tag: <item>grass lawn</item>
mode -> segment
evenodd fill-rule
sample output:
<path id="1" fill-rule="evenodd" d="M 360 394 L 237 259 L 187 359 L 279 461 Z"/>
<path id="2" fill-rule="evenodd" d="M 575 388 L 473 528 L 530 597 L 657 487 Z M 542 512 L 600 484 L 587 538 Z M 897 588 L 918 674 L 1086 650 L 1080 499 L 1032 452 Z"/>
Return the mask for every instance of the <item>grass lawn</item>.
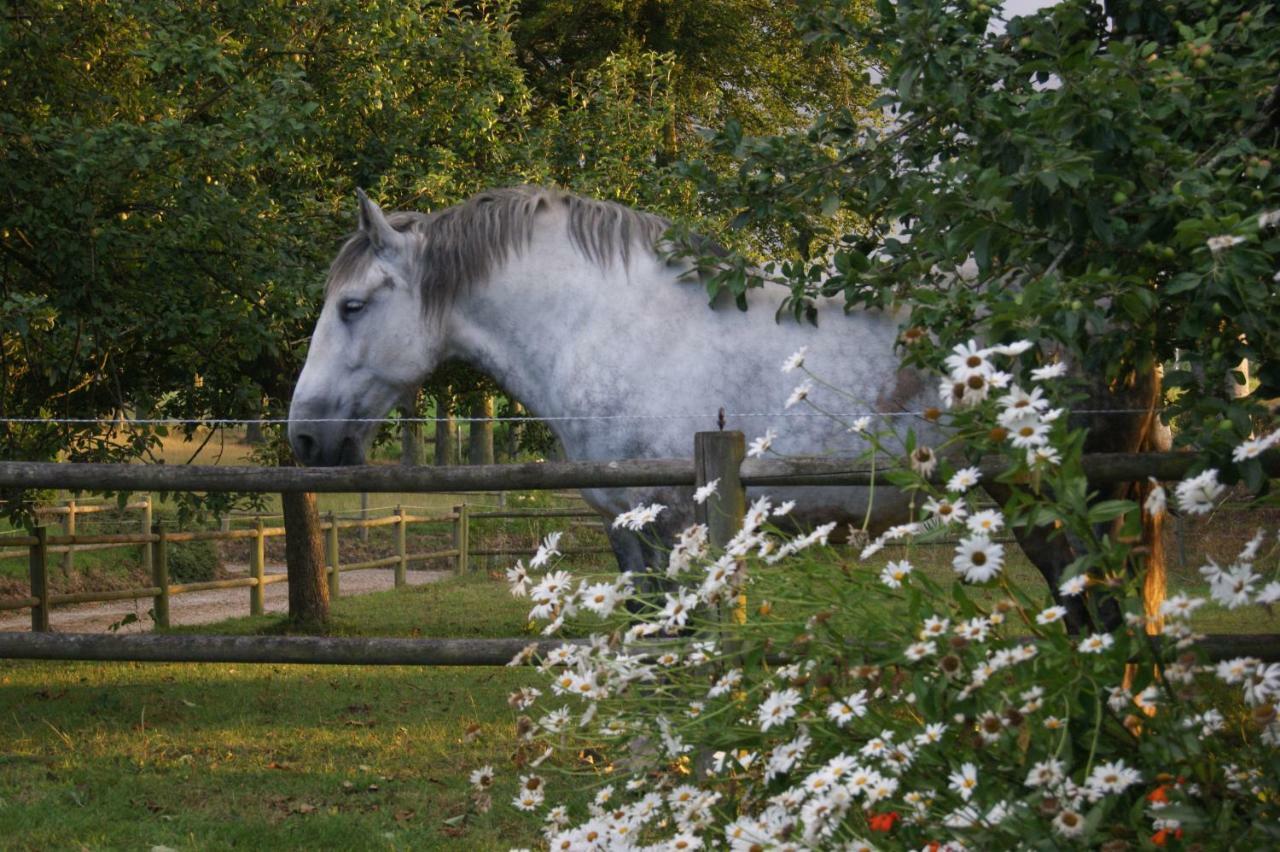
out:
<path id="1" fill-rule="evenodd" d="M 520 685 L 543 685 L 534 671 L 498 668 L 337 667 L 257 665 L 113 664 L 0 661 L 0 834 L 5 848 L 182 849 L 500 849 L 537 843 L 539 823 L 507 806 L 515 783 L 515 715 L 505 697 Z M 527 601 L 510 598 L 497 574 L 478 573 L 436 584 L 335 601 L 334 635 L 495 637 L 527 635 Z M 482 764 L 492 764 L 500 776 L 493 810 L 482 814 L 470 802 L 466 775 Z M 281 617 L 269 616 L 181 630 L 188 633 L 268 634 L 280 631 Z M 1218 624 L 1201 619 L 1201 629 L 1249 630 L 1242 610 Z M 785 594 L 785 577 L 765 576 L 752 595 Z M 940 563 L 918 569 L 932 573 L 948 570 Z"/>
<path id="2" fill-rule="evenodd" d="M 0 660 L 0 834 L 5 848 L 182 849 L 501 849 L 535 842 L 538 824 L 506 806 L 513 782 L 514 716 L 505 699 L 510 691 L 538 680 L 534 672 L 501 668 L 451 668 L 69 663 Z M 335 632 L 344 635 L 415 635 L 429 624 L 432 636 L 509 636 L 522 634 L 524 605 L 509 598 L 493 580 L 475 576 L 443 584 L 340 600 L 335 604 Z M 493 811 L 481 814 L 469 805 L 467 774 L 487 762 L 504 775 Z M 199 632 L 247 633 L 275 631 L 279 618 L 241 619 Z"/>

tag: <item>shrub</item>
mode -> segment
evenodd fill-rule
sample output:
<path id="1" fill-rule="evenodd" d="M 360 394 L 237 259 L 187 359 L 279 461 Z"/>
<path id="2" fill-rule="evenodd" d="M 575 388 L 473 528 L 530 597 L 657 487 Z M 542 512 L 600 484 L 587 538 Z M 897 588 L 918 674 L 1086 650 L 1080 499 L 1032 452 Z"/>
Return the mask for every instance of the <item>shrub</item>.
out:
<path id="1" fill-rule="evenodd" d="M 222 566 L 221 558 L 213 541 L 193 541 L 180 543 L 170 543 L 168 550 L 168 559 L 169 575 L 171 583 L 188 583 L 209 581 L 217 578 Z"/>
<path id="2" fill-rule="evenodd" d="M 956 449 L 938 454 L 911 439 L 892 451 L 863 419 L 853 425 L 880 453 L 910 460 L 886 475 L 896 486 L 926 497 L 918 520 L 892 528 L 862 550 L 863 562 L 890 542 L 908 545 L 908 556 L 873 569 L 825 545 L 834 524 L 785 541 L 770 529 L 770 519 L 788 511 L 763 497 L 750 507 L 741 530 L 720 552 L 709 546 L 705 526 L 684 531 L 670 555 L 668 574 L 683 584 L 625 629 L 614 614 L 636 593 L 627 574 L 608 582 L 578 582 L 555 563 L 559 536 L 549 537 L 532 561 L 509 571 L 515 593 L 528 595 L 550 634 L 576 614 L 613 618 L 584 645 L 562 645 L 541 658 L 549 686 L 513 693 L 510 703 L 530 714 L 520 722 L 514 807 L 545 812 L 550 848 L 629 848 L 650 840 L 665 848 L 871 849 L 1146 848 L 1177 843 L 1270 849 L 1280 842 L 1279 666 L 1244 657 L 1209 665 L 1187 618 L 1205 599 L 1179 593 L 1155 612 L 1143 611 L 1140 512 L 1163 513 L 1167 502 L 1192 515 L 1210 512 L 1225 494 L 1212 468 L 1187 478 L 1170 497 L 1158 488 L 1143 508 L 1128 500 L 1090 502 L 1080 462 L 1083 439 L 1053 403 L 1066 397 L 1058 368 L 996 364 L 1034 349 L 1023 343 L 980 349 L 972 343 L 957 349 L 951 382 L 960 370 L 980 370 L 984 388 L 942 415 L 956 441 L 984 456 L 1002 453 L 1014 496 L 998 511 L 975 511 L 969 495 L 984 473 L 948 463 Z M 1010 582 L 994 531 L 1029 524 L 1069 529 L 1085 548 L 1059 591 L 1067 600 L 1084 596 L 1096 626 L 1101 595 L 1114 598 L 1125 618 L 1114 631 L 1067 632 L 1064 607 Z M 1254 568 L 1276 562 L 1276 539 L 1257 534 L 1229 567 L 1209 563 L 1201 570 L 1214 600 L 1230 608 L 1280 601 L 1280 583 Z M 959 534 L 948 583 L 912 568 L 915 541 Z M 565 773 L 569 786 L 598 788 L 586 814 L 559 807 L 542 774 Z M 643 532 L 665 509 L 656 503 L 620 515 L 615 523 Z M 1277 432 L 1240 445 L 1236 461 L 1252 459 L 1280 440 Z M 487 808 L 495 783 L 487 767 L 478 773 L 476 803 Z M 716 620 L 707 613 L 735 605 L 747 618 Z M 663 637 L 659 649 L 636 646 L 643 637 Z M 763 577 L 786 573 L 762 595 Z M 803 369 L 803 352 L 788 360 L 788 369 Z M 532 660 L 537 646 L 529 646 L 516 660 Z M 752 448 L 767 451 L 769 435 Z"/>

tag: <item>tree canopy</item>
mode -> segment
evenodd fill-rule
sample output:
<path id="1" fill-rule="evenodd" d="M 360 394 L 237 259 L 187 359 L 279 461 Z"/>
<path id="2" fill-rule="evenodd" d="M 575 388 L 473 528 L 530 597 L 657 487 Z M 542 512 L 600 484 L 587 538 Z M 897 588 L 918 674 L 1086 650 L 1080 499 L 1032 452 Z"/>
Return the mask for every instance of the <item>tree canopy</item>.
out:
<path id="1" fill-rule="evenodd" d="M 172 3 L 142 0 L 66 6 L 33 2 L 0 18 L 0 189 L 9 202 L 0 216 L 0 409 L 10 418 L 93 418 L 129 412 L 174 418 L 249 417 L 283 409 L 304 354 L 327 262 L 353 221 L 352 191 L 361 185 L 390 209 L 449 205 L 486 186 L 547 181 L 691 220 L 714 221 L 670 156 L 705 144 L 696 129 L 731 118 L 764 133 L 793 127 L 831 95 L 852 105 L 860 72 L 847 46 L 805 48 L 782 9 L 726 0 L 714 4 L 451 2 Z M 10 423 L 0 423 L 0 453 L 12 458 L 108 459 L 144 453 L 154 432 L 109 433 L 94 424 Z"/>
<path id="2" fill-rule="evenodd" d="M 714 149 L 739 161 L 728 182 L 708 168 L 692 167 L 705 189 L 747 226 L 781 222 L 806 238 L 807 255 L 756 270 L 703 257 L 717 271 L 715 285 L 737 292 L 772 277 L 793 287 L 792 308 L 803 317 L 817 296 L 842 296 L 849 308 L 900 307 L 917 343 L 904 350 L 909 360 L 937 365 L 950 346 L 975 336 L 994 342 L 1024 337 L 1061 351 L 1087 374 L 1112 381 L 1165 364 L 1171 416 L 1178 418 L 1180 440 L 1223 453 L 1246 437 L 1280 391 L 1280 309 L 1276 273 L 1280 259 L 1280 53 L 1275 6 L 1238 2 L 1064 2 L 1002 23 L 1000 4 L 964 0 L 881 0 L 869 16 L 846 2 L 808 2 L 804 24 L 809 41 L 863 45 L 883 80 L 882 121 L 869 122 L 843 109 L 821 110 L 807 129 L 787 134 L 751 135 L 732 125 L 716 137 Z M 847 231 L 833 214 L 845 211 L 856 216 L 860 227 Z M 1245 476 L 1260 487 L 1263 472 L 1252 463 Z M 1255 370 L 1247 385 L 1238 365 L 1246 358 Z"/>

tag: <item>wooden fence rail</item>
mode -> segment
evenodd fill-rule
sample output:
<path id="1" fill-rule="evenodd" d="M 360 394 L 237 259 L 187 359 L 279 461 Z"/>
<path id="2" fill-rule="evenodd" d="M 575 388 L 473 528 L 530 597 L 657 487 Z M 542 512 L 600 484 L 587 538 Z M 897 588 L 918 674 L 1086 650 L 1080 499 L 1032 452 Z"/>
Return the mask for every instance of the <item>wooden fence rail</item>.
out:
<path id="1" fill-rule="evenodd" d="M 252 529 L 170 531 L 157 526 L 147 532 L 99 534 L 50 534 L 47 527 L 37 528 L 34 535 L 5 537 L 5 542 L 23 548 L 0 551 L 0 558 L 29 557 L 31 596 L 0 600 L 0 612 L 31 608 L 33 631 L 48 631 L 48 610 L 55 606 L 152 598 L 156 626 L 170 627 L 170 601 L 174 596 L 203 591 L 248 588 L 250 615 L 261 615 L 265 610 L 264 587 L 288 580 L 285 574 L 265 574 L 265 540 L 286 535 L 283 526 L 266 527 L 259 518 Z M 452 560 L 455 573 L 470 571 L 470 557 L 517 557 L 534 553 L 534 548 L 488 548 L 471 546 L 472 524 L 478 520 L 531 518 L 537 519 L 600 517 L 594 511 L 574 509 L 536 509 L 472 512 L 467 504 L 459 504 L 449 514 L 411 515 L 399 508 L 390 516 L 362 519 L 339 519 L 331 512 L 320 525 L 325 537 L 326 562 L 331 597 L 340 596 L 342 572 L 393 567 L 395 587 L 406 586 L 408 563 L 440 559 Z M 145 563 L 153 584 L 145 587 L 59 594 L 49 592 L 48 555 L 71 547 L 118 548 L 140 545 L 155 549 L 154 556 Z M 168 575 L 170 546 L 195 541 L 251 540 L 249 576 L 197 582 L 172 583 Z M 395 525 L 395 554 L 357 562 L 341 562 L 338 532 L 342 530 L 362 530 Z M 450 524 L 452 547 L 415 553 L 407 549 L 407 531 L 409 524 Z M 607 547 L 572 547 L 561 550 L 567 555 L 604 554 L 612 551 Z M 149 521 L 152 507 L 149 500 L 126 507 L 144 510 L 144 517 Z"/>
<path id="2" fill-rule="evenodd" d="M 23 633 L 0 633 L 0 658 L 22 659 L 206 663 L 232 663 L 353 665 L 478 666 L 506 666 L 515 655 L 530 644 L 535 644 L 541 657 L 563 644 L 585 644 L 588 640 L 560 639 L 533 643 L 521 638 L 484 639 L 304 637 L 136 634 L 127 635 Z M 1280 635 L 1262 634 L 1249 636 L 1210 635 L 1199 643 L 1211 661 L 1250 656 L 1269 662 L 1280 661 Z M 664 644 L 659 640 L 636 645 L 637 653 L 657 653 Z M 785 654 L 771 655 L 770 661 L 785 662 Z"/>
<path id="3" fill-rule="evenodd" d="M 76 491 L 167 491 L 264 493 L 271 492 L 414 492 L 421 493 L 673 486 L 695 486 L 696 468 L 693 459 L 643 459 L 605 462 L 564 462 L 452 467 L 360 466 L 323 468 L 100 464 L 36 462 L 0 462 L 0 488 L 58 488 Z M 877 475 L 860 461 L 817 458 L 780 460 L 748 459 L 740 465 L 743 486 L 830 485 L 870 485 Z M 1085 456 L 1083 467 L 1092 485 L 1146 480 L 1149 476 L 1166 482 L 1182 478 L 1198 458 L 1191 453 L 1110 453 Z M 1260 458 L 1268 476 L 1280 476 L 1280 451 L 1270 450 Z M 990 460 L 978 466 L 985 477 L 993 477 L 1004 471 L 1004 460 Z"/>
<path id="4" fill-rule="evenodd" d="M 854 462 L 839 459 L 743 460 L 741 433 L 698 433 L 694 460 L 632 460 L 597 463 L 571 462 L 442 468 L 390 466 L 331 468 L 273 468 L 118 465 L 0 462 L 0 488 L 62 488 L 71 490 L 281 492 L 485 492 L 536 489 L 691 486 L 722 478 L 715 500 L 728 525 L 711 533 L 714 541 L 724 540 L 744 508 L 747 486 L 829 485 L 871 485 L 876 474 Z M 73 643 L 46 642 L 29 634 L 0 634 L 0 656 L 39 656 L 57 659 L 164 659 L 194 661 L 242 661 L 485 665 L 508 660 L 521 640 L 348 640 L 345 646 L 335 640 L 290 640 L 262 637 L 145 637 L 161 641 L 149 644 L 105 642 L 143 637 L 75 637 Z M 33 632 L 47 631 L 49 607 L 83 596 L 50 595 L 46 559 L 51 545 L 90 543 L 144 543 L 155 548 L 151 587 L 103 594 L 154 598 L 157 625 L 168 627 L 168 601 L 173 595 L 208 588 L 251 588 L 250 611 L 261 612 L 263 586 L 287 578 L 264 575 L 262 553 L 264 538 L 284 531 L 257 523 L 254 529 L 174 533 L 158 528 L 132 536 L 50 536 L 42 526 L 31 536 L 8 539 L 29 549 L 31 596 L 0 603 L 0 609 L 31 608 Z M 332 589 L 336 595 L 342 570 L 395 566 L 398 585 L 411 558 L 452 557 L 459 572 L 469 569 L 469 556 L 509 552 L 469 547 L 472 519 L 519 517 L 586 517 L 589 513 L 537 510 L 527 515 L 511 511 L 473 512 L 463 502 L 448 516 L 421 519 L 398 511 L 392 518 L 339 520 L 331 516 L 324 525 Z M 207 583 L 170 584 L 167 553 L 171 542 L 247 537 L 255 542 L 250 577 Z M 1180 479 L 1197 459 L 1188 453 L 1100 454 L 1084 458 L 1085 474 L 1094 485 L 1154 478 L 1165 481 Z M 338 529 L 397 524 L 397 556 L 342 566 L 337 541 Z M 405 554 L 404 533 L 407 524 L 425 520 L 453 522 L 452 548 L 429 554 Z M 1220 636 L 1226 657 L 1246 653 L 1267 659 L 1280 659 L 1280 636 Z M 1280 452 L 1270 451 L 1261 460 L 1268 476 L 1280 476 Z M 980 464 L 981 473 L 992 478 L 1003 471 L 1003 461 Z M 477 643 L 502 643 L 502 654 L 477 650 Z M 387 651 L 376 643 L 405 643 L 405 650 Z M 277 648 L 269 659 L 261 653 L 268 643 Z"/>

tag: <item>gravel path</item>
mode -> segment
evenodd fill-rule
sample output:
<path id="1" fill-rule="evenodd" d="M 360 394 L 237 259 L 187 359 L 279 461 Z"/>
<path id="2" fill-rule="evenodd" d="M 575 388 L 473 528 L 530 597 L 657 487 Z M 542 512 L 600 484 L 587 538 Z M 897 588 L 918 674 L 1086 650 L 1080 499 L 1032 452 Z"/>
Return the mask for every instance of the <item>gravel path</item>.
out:
<path id="1" fill-rule="evenodd" d="M 50 624 L 53 631 L 67 633 L 104 633 L 129 614 L 135 614 L 139 621 L 118 628 L 120 633 L 143 633 L 151 631 L 151 623 L 146 614 L 151 607 L 151 599 L 141 599 L 54 607 L 50 615 Z M 249 615 L 249 589 L 229 589 L 189 593 L 170 597 L 170 623 L 175 626 L 210 623 Z M 347 596 L 394 588 L 394 572 L 388 568 L 343 572 L 341 578 L 341 596 Z M 268 613 L 283 613 L 287 611 L 287 583 L 268 584 L 265 593 L 265 608 Z M 0 613 L 0 631 L 17 632 L 31 630 L 30 610 L 21 611 Z M 408 585 L 419 585 L 438 581 L 451 575 L 448 571 L 411 570 L 406 573 Z M 228 566 L 230 576 L 247 575 L 246 566 Z M 284 566 L 268 566 L 267 574 L 284 574 Z"/>

